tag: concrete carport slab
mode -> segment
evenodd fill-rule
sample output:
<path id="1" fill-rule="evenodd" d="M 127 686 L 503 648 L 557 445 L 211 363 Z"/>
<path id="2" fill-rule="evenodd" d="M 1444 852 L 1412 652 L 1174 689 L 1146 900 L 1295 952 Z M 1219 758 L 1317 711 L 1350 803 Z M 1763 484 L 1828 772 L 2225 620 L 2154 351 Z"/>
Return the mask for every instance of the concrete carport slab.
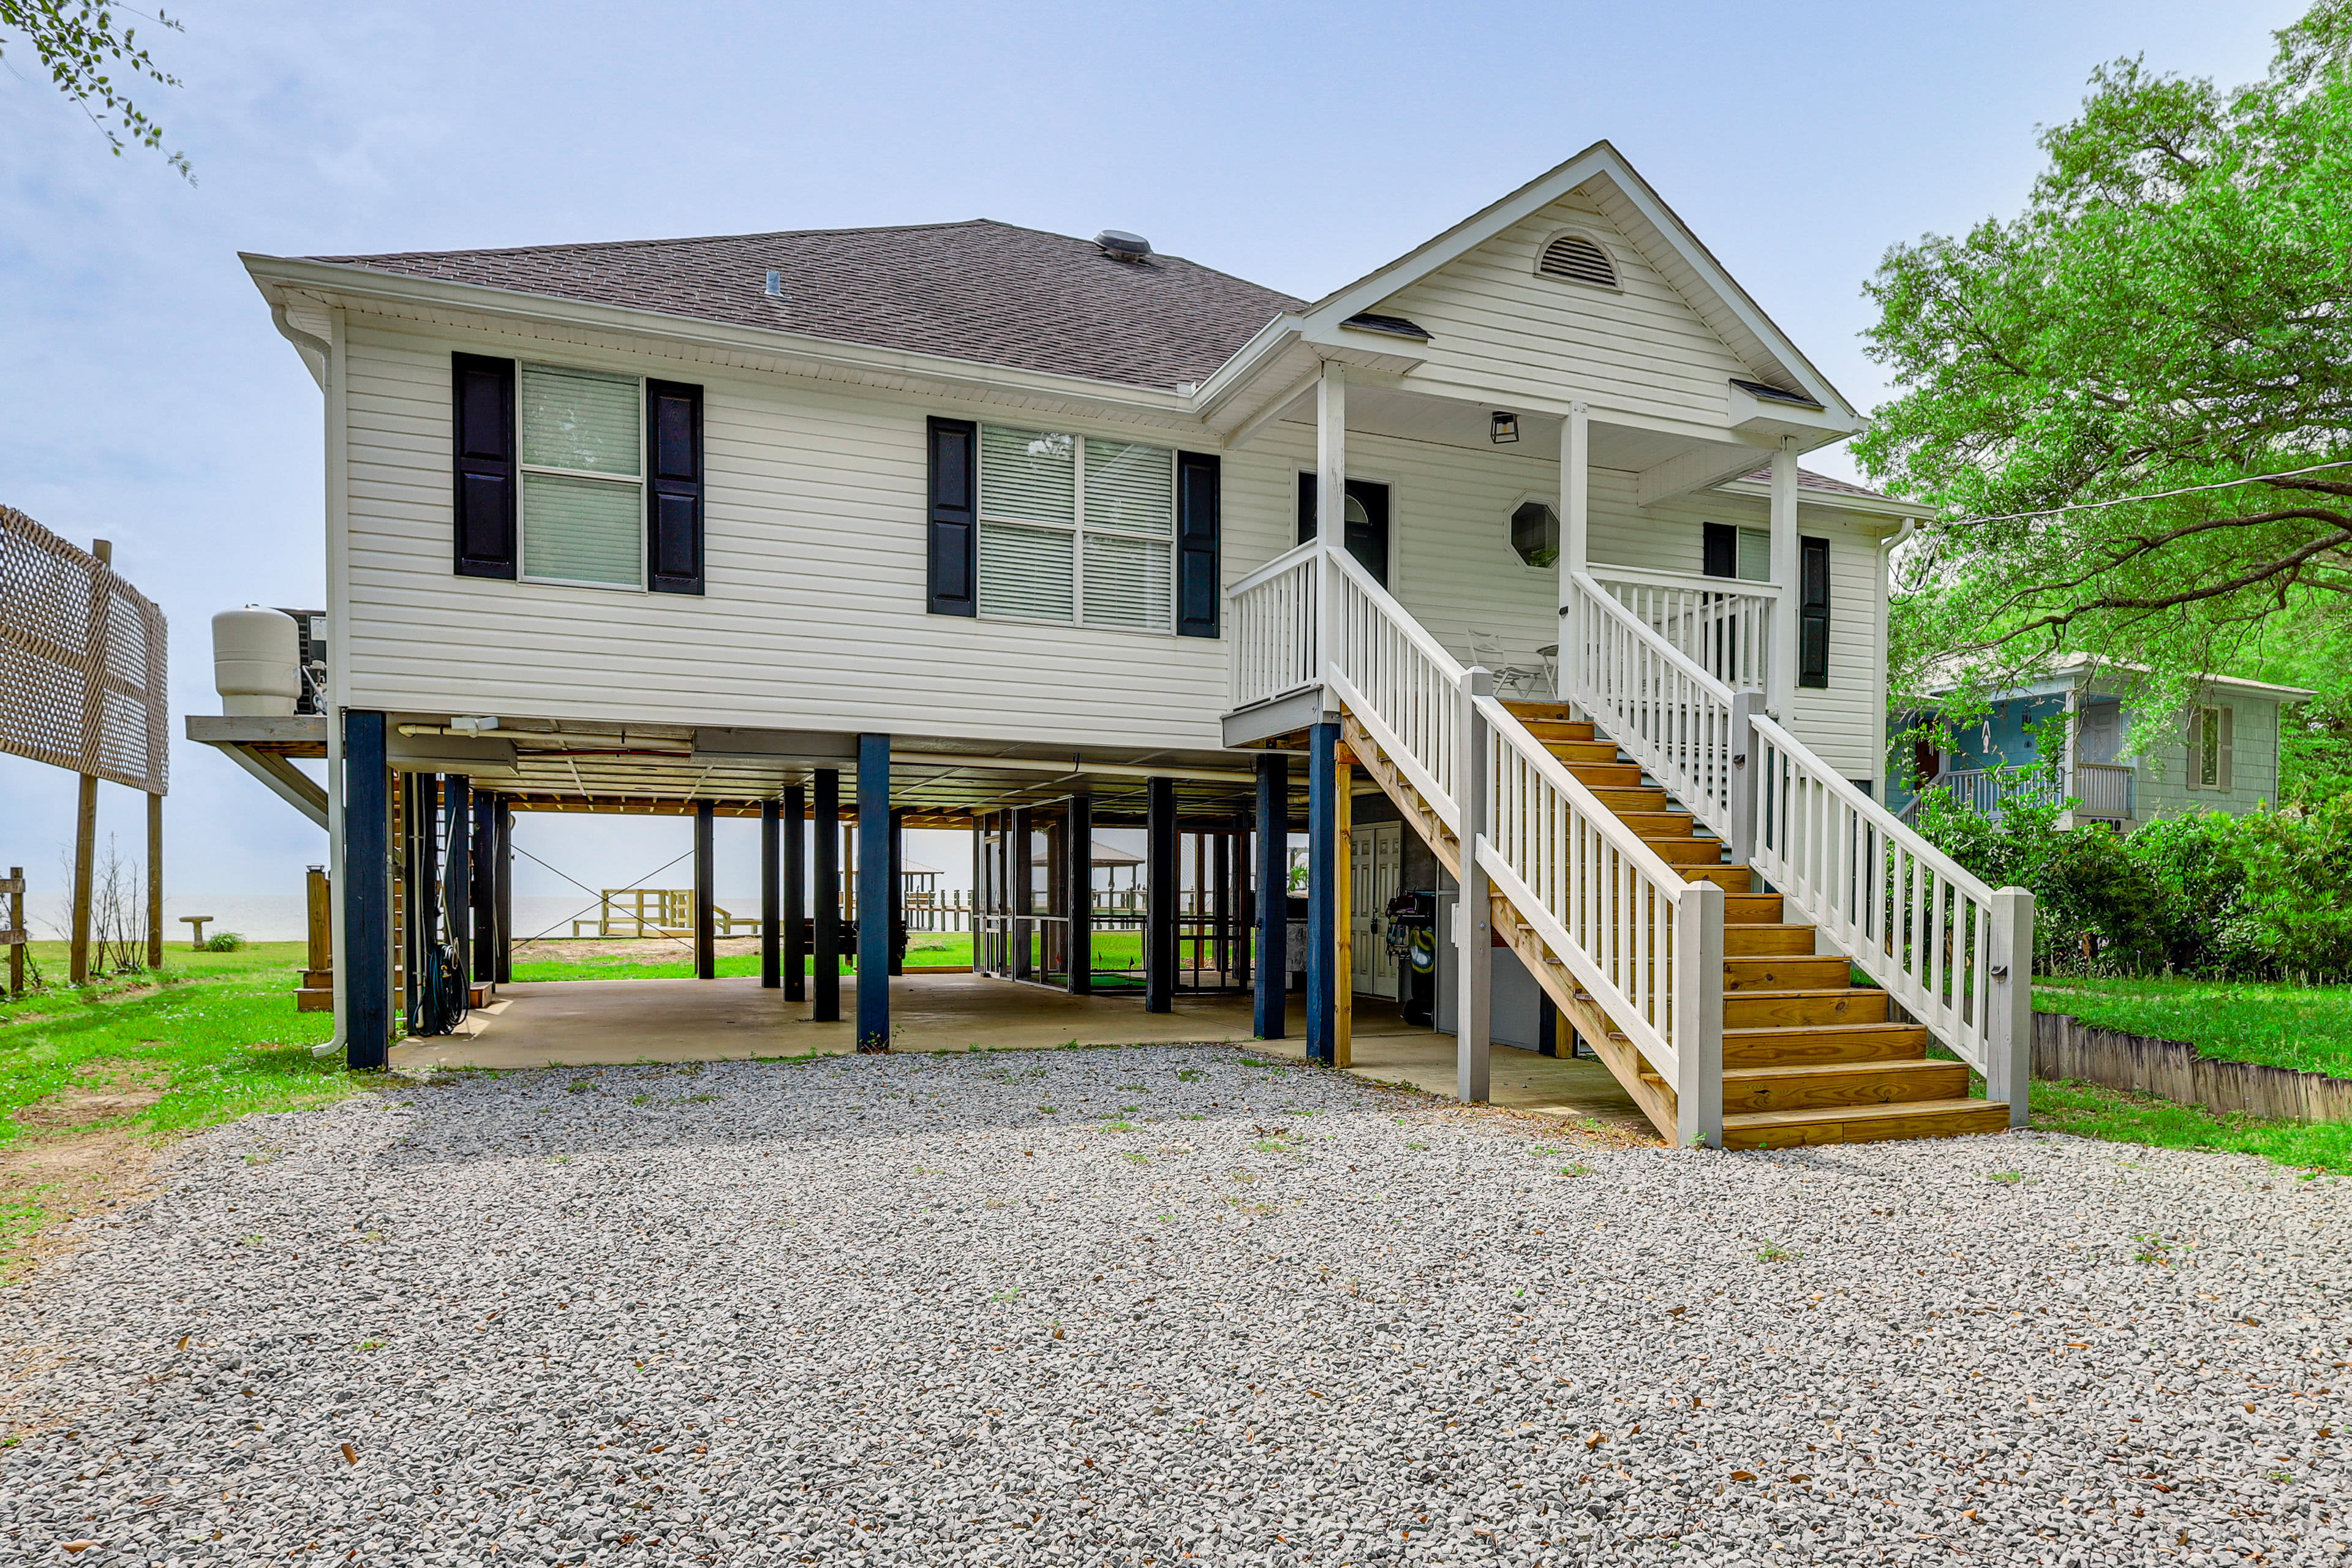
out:
<path id="1" fill-rule="evenodd" d="M 515 1069 L 848 1054 L 855 1044 L 854 976 L 844 976 L 844 1022 L 814 1023 L 808 1002 L 791 1002 L 751 978 L 540 982 L 502 984 L 498 1005 L 472 1015 L 459 1035 L 406 1039 L 390 1052 L 393 1069 L 410 1073 L 434 1068 Z M 1304 1008 L 1296 999 L 1288 1010 L 1289 1039 L 1270 1042 L 1253 1039 L 1251 998 L 1245 994 L 1178 995 L 1172 1014 L 1149 1014 L 1130 996 L 1078 996 L 983 974 L 908 974 L 891 982 L 892 1047 L 898 1051 L 950 1052 L 1053 1048 L 1071 1045 L 1235 1043 L 1265 1055 L 1303 1060 Z M 1594 1118 L 1644 1131 L 1649 1124 L 1600 1063 L 1547 1058 L 1506 1048 L 1493 1053 L 1493 1102 L 1505 1108 Z M 1354 1008 L 1352 1073 L 1450 1096 L 1454 1087 L 1454 1043 L 1452 1037 L 1402 1022 L 1392 1004 L 1359 996 Z"/>

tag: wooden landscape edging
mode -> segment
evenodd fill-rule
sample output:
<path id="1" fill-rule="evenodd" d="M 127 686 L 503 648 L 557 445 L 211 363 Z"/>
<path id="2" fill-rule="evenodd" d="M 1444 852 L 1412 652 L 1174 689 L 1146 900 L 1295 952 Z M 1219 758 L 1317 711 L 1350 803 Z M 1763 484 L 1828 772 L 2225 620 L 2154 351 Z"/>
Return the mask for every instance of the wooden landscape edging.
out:
<path id="1" fill-rule="evenodd" d="M 2201 1106 L 2219 1114 L 2242 1113 L 2267 1119 L 2307 1121 L 2352 1121 L 2352 1079 L 2264 1065 L 2201 1058 L 2190 1044 L 2084 1025 L 2071 1015 L 2034 1012 L 2032 1074 L 2038 1079 L 2079 1080 L 2182 1104 Z"/>

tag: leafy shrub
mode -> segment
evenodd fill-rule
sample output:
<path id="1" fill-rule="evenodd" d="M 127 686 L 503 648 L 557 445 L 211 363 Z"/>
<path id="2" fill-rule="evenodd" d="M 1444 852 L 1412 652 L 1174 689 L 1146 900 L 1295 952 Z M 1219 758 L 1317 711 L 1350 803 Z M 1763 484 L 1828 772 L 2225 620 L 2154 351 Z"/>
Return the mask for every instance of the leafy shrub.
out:
<path id="1" fill-rule="evenodd" d="M 2098 824 L 2061 830 L 2057 821 L 2067 805 L 2056 787 L 2054 764 L 2037 763 L 2004 771 L 2002 806 L 1988 815 L 1938 789 L 1923 795 L 1916 820 L 1921 832 L 1969 870 L 1996 887 L 2021 886 L 2034 894 L 2037 969 L 2087 968 L 2137 973 L 2163 970 L 2221 978 L 2257 979 L 2336 976 L 2352 972 L 2352 795 L 2235 817 L 2213 811 L 2152 822 L 2126 838 Z"/>
<path id="2" fill-rule="evenodd" d="M 204 942 L 204 949 L 210 952 L 227 952 L 241 951 L 247 946 L 247 938 L 241 933 L 225 931 L 214 934 Z"/>
<path id="3" fill-rule="evenodd" d="M 2311 806 L 2259 812 L 2239 820 L 2244 881 L 2242 911 L 2233 923 L 2247 944 L 2263 949 L 2280 973 L 2340 973 L 2352 970 L 2352 793 Z"/>

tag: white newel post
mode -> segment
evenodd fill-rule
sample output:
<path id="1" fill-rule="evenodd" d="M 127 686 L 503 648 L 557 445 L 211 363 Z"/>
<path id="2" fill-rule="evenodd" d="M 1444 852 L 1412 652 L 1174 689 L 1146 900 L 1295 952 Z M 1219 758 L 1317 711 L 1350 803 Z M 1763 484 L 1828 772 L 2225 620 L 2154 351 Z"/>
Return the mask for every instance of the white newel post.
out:
<path id="1" fill-rule="evenodd" d="M 2031 994 L 2034 914 L 2032 895 L 2026 889 L 2012 887 L 1995 890 L 1990 899 L 1990 983 L 1988 993 L 1986 1096 L 1990 1101 L 2009 1103 L 2011 1125 L 2014 1128 L 2027 1125 L 2032 1069 L 2032 1014 Z"/>
<path id="2" fill-rule="evenodd" d="M 1733 694 L 1727 742 L 1732 765 L 1729 832 L 1727 837 L 1730 865 L 1751 865 L 1757 840 L 1759 783 L 1763 770 L 1759 742 L 1753 730 L 1753 718 L 1765 710 L 1764 693 L 1744 689 Z"/>
<path id="3" fill-rule="evenodd" d="M 1673 1042 L 1675 1054 L 1676 1142 L 1680 1146 L 1723 1146 L 1723 1050 L 1724 889 L 1711 882 L 1693 882 L 1685 886 L 1675 906 L 1672 1005 Z"/>
<path id="4" fill-rule="evenodd" d="M 1581 632 L 1576 618 L 1577 594 L 1573 578 L 1587 570 L 1589 555 L 1589 413 L 1587 404 L 1573 401 L 1561 426 L 1559 544 L 1558 563 L 1559 583 L 1556 668 L 1559 672 L 1557 695 L 1563 700 L 1572 688 L 1571 659 L 1582 658 Z"/>
<path id="5" fill-rule="evenodd" d="M 1458 760 L 1460 892 L 1457 907 L 1457 1098 L 1465 1102 L 1485 1102 L 1489 1097 L 1489 1078 L 1492 986 L 1492 904 L 1490 882 L 1478 859 L 1491 810 L 1487 762 L 1487 742 L 1475 699 L 1493 695 L 1493 677 L 1483 668 L 1472 667 L 1461 676 L 1460 756 Z"/>
<path id="6" fill-rule="evenodd" d="M 1769 710 L 1784 726 L 1793 727 L 1793 695 L 1796 689 L 1801 600 L 1799 535 L 1797 531 L 1798 467 L 1793 437 L 1783 437 L 1781 447 L 1773 453 L 1770 466 L 1769 540 L 1771 578 L 1780 593 L 1771 613 Z"/>
<path id="7" fill-rule="evenodd" d="M 1339 361 L 1322 361 L 1318 382 L 1317 542 L 1317 648 L 1314 664 L 1317 681 L 1328 684 L 1329 662 L 1340 644 L 1340 576 L 1332 563 L 1337 553 L 1346 548 L 1345 532 L 1346 468 L 1345 452 L 1346 401 L 1345 366 Z"/>

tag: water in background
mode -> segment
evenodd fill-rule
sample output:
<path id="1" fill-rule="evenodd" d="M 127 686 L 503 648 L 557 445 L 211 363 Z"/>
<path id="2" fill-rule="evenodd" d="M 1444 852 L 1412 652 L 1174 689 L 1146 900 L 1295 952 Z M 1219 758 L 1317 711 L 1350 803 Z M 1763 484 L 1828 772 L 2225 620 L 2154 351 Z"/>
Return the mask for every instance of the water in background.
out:
<path id="1" fill-rule="evenodd" d="M 204 929 L 207 937 L 230 930 L 256 942 L 303 941 L 307 936 L 304 900 L 299 895 L 233 895 L 205 897 L 167 894 L 165 900 L 165 940 L 167 947 L 186 947 L 192 928 L 182 922 L 182 916 L 206 915 L 214 918 Z M 513 900 L 518 939 L 550 932 L 559 936 L 571 934 L 570 918 L 575 915 L 593 917 L 593 900 L 585 897 L 517 897 Z M 69 906 L 65 896 L 27 893 L 26 918 L 35 940 L 67 940 Z M 722 907 L 740 912 L 757 913 L 758 897 L 754 894 L 719 900 Z"/>

